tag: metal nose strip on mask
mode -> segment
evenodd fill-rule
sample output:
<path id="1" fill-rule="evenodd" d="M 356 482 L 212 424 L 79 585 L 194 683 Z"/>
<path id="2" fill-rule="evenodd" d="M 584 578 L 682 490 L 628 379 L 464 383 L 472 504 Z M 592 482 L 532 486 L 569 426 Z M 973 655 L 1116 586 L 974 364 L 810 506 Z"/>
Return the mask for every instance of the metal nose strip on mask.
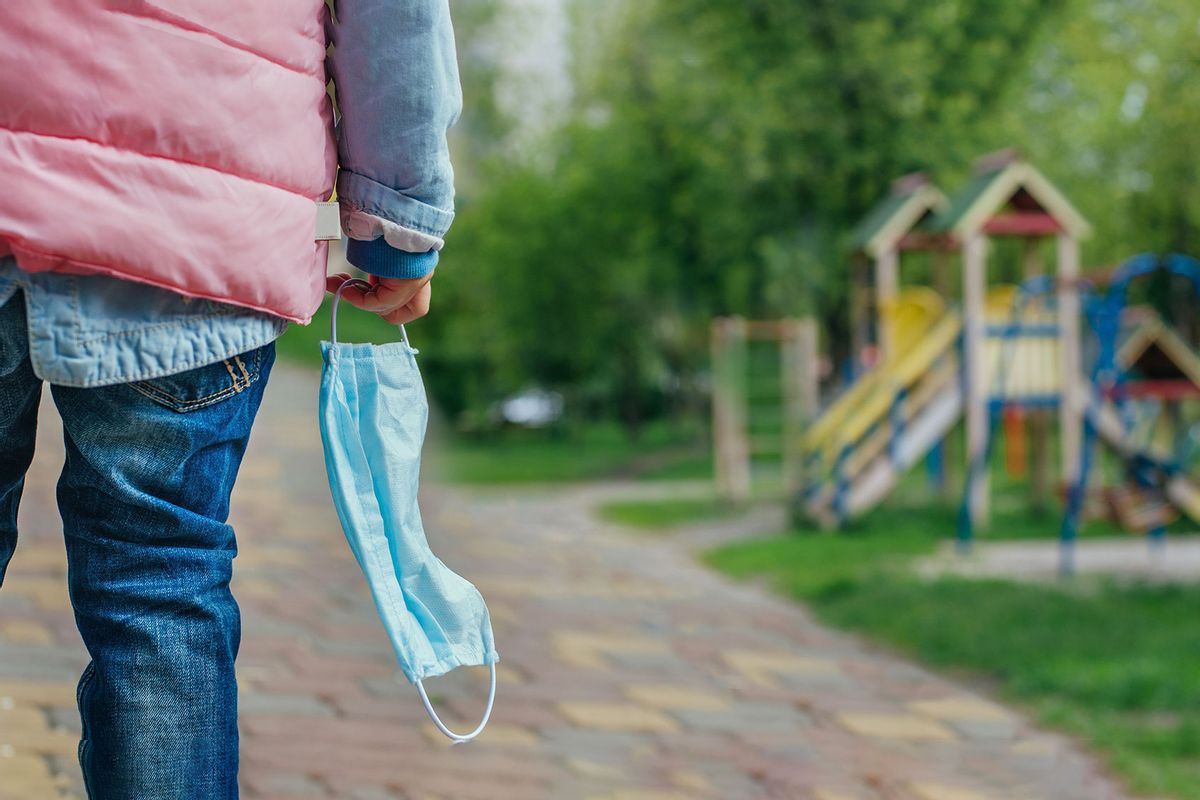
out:
<path id="1" fill-rule="evenodd" d="M 476 728 L 467 734 L 459 734 L 452 731 L 444 724 L 434 709 L 421 680 L 416 680 L 416 686 L 427 714 L 441 733 L 451 740 L 453 744 L 461 744 L 469 742 L 478 736 L 488 724 L 493 709 L 497 682 L 496 661 L 490 663 L 489 693 L 482 718 Z M 338 305 L 343 291 L 353 283 L 368 290 L 372 287 L 368 282 L 357 279 L 350 279 L 342 283 L 334 294 L 331 309 L 331 342 L 337 344 L 336 331 Z M 400 323 L 399 327 L 402 340 L 407 347 L 416 352 L 409 342 L 404 325 Z"/>

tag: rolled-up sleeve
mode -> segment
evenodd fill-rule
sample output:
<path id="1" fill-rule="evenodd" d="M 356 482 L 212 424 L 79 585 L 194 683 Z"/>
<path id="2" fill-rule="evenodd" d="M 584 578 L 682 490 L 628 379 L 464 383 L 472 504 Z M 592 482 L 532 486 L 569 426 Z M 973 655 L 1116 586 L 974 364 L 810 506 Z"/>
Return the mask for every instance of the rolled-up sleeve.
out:
<path id="1" fill-rule="evenodd" d="M 438 254 L 454 216 L 454 179 L 446 134 L 461 113 L 462 97 L 448 0 L 337 0 L 329 34 L 333 46 L 329 60 L 340 112 L 337 133 L 340 168 L 337 187 L 344 229 L 348 237 L 347 257 L 352 264 L 381 277 L 419 278 L 436 267 Z"/>

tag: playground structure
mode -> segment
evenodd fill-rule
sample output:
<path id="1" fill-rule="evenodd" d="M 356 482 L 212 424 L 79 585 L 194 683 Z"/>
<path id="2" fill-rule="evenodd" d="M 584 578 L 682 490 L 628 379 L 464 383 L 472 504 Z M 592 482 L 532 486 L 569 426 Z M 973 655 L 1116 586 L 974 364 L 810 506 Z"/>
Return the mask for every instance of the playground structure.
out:
<path id="1" fill-rule="evenodd" d="M 1200 426 L 1185 425 L 1179 405 L 1182 400 L 1200 398 L 1200 358 L 1159 318 L 1152 314 L 1127 331 L 1123 325 L 1131 282 L 1159 272 L 1185 279 L 1194 297 L 1200 299 L 1200 261 L 1176 253 L 1163 258 L 1145 253 L 1128 260 L 1113 275 L 1106 293 L 1087 295 L 1085 310 L 1091 330 L 1095 333 L 1097 348 L 1085 403 L 1081 471 L 1069 489 L 1060 536 L 1061 545 L 1060 570 L 1066 574 L 1073 570 L 1073 548 L 1098 444 L 1103 443 L 1120 457 L 1128 476 L 1128 486 L 1120 493 L 1134 497 L 1123 510 L 1121 495 L 1113 502 L 1118 519 L 1123 518 L 1135 532 L 1148 533 L 1152 544 L 1162 546 L 1166 522 L 1180 512 L 1195 522 L 1200 521 L 1200 488 L 1192 477 Z M 1146 405 L 1152 406 L 1150 414 L 1143 413 Z"/>
<path id="2" fill-rule="evenodd" d="M 872 292 L 859 288 L 852 297 L 855 351 L 862 352 L 873 328 L 879 359 L 821 413 L 802 435 L 797 506 L 825 527 L 838 527 L 883 501 L 922 457 L 944 464 L 947 438 L 961 420 L 965 423 L 964 494 L 958 536 L 965 547 L 989 519 L 991 449 L 995 438 L 1003 434 L 1010 472 L 1030 466 L 1033 501 L 1044 504 L 1052 492 L 1052 445 L 1056 420 L 1059 446 L 1058 483 L 1069 490 L 1062 530 L 1064 572 L 1070 569 L 1070 545 L 1078 528 L 1097 442 L 1106 444 L 1125 468 L 1126 484 L 1104 492 L 1114 517 L 1126 526 L 1160 539 L 1164 525 L 1180 512 L 1200 522 L 1200 494 L 1187 475 L 1192 446 L 1174 447 L 1197 437 L 1185 434 L 1178 403 L 1200 395 L 1200 358 L 1160 319 L 1144 313 L 1136 326 L 1123 325 L 1134 315 L 1126 307 L 1129 281 L 1162 267 L 1158 258 L 1145 255 L 1116 271 L 1109 290 L 1102 294 L 1080 276 L 1079 242 L 1090 233 L 1087 221 L 1039 171 L 1010 151 L 982 159 L 967 186 L 949 198 L 921 175 L 902 178 L 856 230 L 854 240 L 859 257 L 873 266 Z M 988 287 L 988 256 L 998 238 L 1015 239 L 1020 258 L 1018 283 Z M 915 251 L 930 254 L 935 287 L 901 288 L 901 256 Z M 1200 294 L 1200 268 L 1192 260 L 1172 255 L 1165 268 L 1188 279 Z M 961 303 L 956 310 L 949 304 L 956 253 L 961 265 Z M 1139 419 L 1173 420 L 1155 440 L 1139 430 Z M 1047 272 L 1042 261 L 1052 242 L 1055 268 Z M 1085 373 L 1085 332 L 1090 367 Z"/>
<path id="3" fill-rule="evenodd" d="M 987 525 L 989 497 L 986 452 L 993 411 L 1002 408 L 1028 409 L 1040 423 L 1047 409 L 1057 410 L 1063 438 L 1061 478 L 1070 483 L 1077 474 L 1082 422 L 1078 383 L 1063 377 L 1079 373 L 1078 302 L 1073 285 L 1078 276 L 1078 241 L 1089 233 L 1087 222 L 1034 167 L 1007 153 L 982 161 L 973 180 L 951 199 L 919 175 L 901 179 L 858 229 L 855 240 L 859 250 L 873 262 L 879 362 L 814 423 L 804 438 L 806 482 L 803 505 L 810 515 L 827 526 L 839 525 L 879 503 L 913 464 L 939 446 L 962 417 L 966 422 L 966 458 L 976 476 L 969 483 L 968 512 L 971 526 Z M 1039 241 L 1052 236 L 1056 242 L 1057 303 L 1042 302 L 1026 310 L 1022 324 L 1005 324 L 1013 299 L 1011 286 L 987 291 L 987 256 L 991 237 L 1014 237 L 1022 240 L 1026 273 L 1041 273 Z M 900 290 L 900 260 L 903 252 L 934 252 L 938 266 L 938 284 L 948 285 L 948 256 L 961 252 L 962 311 L 951 310 L 939 293 L 927 288 Z M 1047 437 L 1035 435 L 1035 475 L 1047 472 L 1048 449 L 1039 446 Z M 999 375 L 1001 350 L 1012 352 L 1011 364 Z"/>
<path id="4" fill-rule="evenodd" d="M 794 485 L 800 478 L 798 467 L 800 460 L 799 446 L 803 432 L 815 416 L 818 406 L 818 353 L 816 321 L 812 318 L 765 321 L 749 321 L 739 317 L 725 317 L 714 320 L 710 329 L 713 372 L 712 400 L 715 473 L 718 496 L 731 503 L 750 500 L 753 488 L 753 463 L 756 457 L 779 457 L 783 467 L 784 486 Z M 777 369 L 763 381 L 753 381 L 759 371 L 751 369 L 750 347 L 756 343 L 778 348 Z M 763 383 L 774 384 L 771 396 L 761 397 L 756 390 Z M 752 422 L 765 419 L 769 426 L 766 431 L 752 429 Z"/>

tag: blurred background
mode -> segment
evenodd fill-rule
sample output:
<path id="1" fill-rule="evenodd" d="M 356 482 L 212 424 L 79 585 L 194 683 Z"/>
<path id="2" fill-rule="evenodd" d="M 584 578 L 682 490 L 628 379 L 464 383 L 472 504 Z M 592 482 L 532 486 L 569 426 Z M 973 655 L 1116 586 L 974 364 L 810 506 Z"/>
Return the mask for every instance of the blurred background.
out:
<path id="1" fill-rule="evenodd" d="M 436 415 L 433 466 L 448 483 L 471 487 L 621 482 L 643 490 L 598 503 L 594 513 L 641 536 L 682 538 L 726 524 L 743 532 L 697 549 L 704 563 L 734 577 L 755 578 L 814 609 L 823 622 L 862 633 L 922 662 L 980 679 L 1051 727 L 1082 737 L 1137 791 L 1200 798 L 1200 555 L 1193 545 L 1199 495 L 1191 489 L 1200 375 L 1197 265 L 1167 253 L 1200 256 L 1200 10 L 1189 0 L 454 0 L 466 110 L 453 135 L 460 208 L 435 278 L 432 314 L 411 327 Z M 327 316 L 292 331 L 279 344 L 286 358 L 316 368 Z M 348 338 L 391 341 L 395 330 L 357 313 L 344 318 Z"/>
<path id="2" fill-rule="evenodd" d="M 1093 226 L 1083 245 L 1084 268 L 1112 265 L 1137 252 L 1196 252 L 1200 194 L 1195 153 L 1200 115 L 1196 9 L 1186 0 L 1054 0 L 833 3 L 809 2 L 454 0 L 466 110 L 454 134 L 460 210 L 437 275 L 437 310 L 413 332 L 428 346 L 422 366 L 449 428 L 468 437 L 492 436 L 505 427 L 503 401 L 526 394 L 540 411 L 526 424 L 553 429 L 535 439 L 600 436 L 611 451 L 628 441 L 633 456 L 671 445 L 703 449 L 709 415 L 709 327 L 714 317 L 735 314 L 751 318 L 816 317 L 828 370 L 843 372 L 850 358 L 851 296 L 856 280 L 851 244 L 854 229 L 900 175 L 921 170 L 950 190 L 966 182 L 978 155 L 1015 146 L 1056 184 Z M 926 265 L 914 262 L 903 282 L 928 283 Z M 617 464 L 602 460 L 574 477 L 611 472 Z M 997 263 L 991 280 L 1014 277 Z M 558 399 L 540 405 L 539 391 Z"/>
<path id="3" fill-rule="evenodd" d="M 1079 238 L 1081 371 L 1092 376 L 1102 349 L 1086 303 L 1102 300 L 1118 265 L 1137 253 L 1200 253 L 1200 13 L 1191 0 L 604 0 L 454 0 L 466 109 L 454 133 L 459 212 L 434 283 L 433 312 L 411 328 L 438 418 L 435 466 L 446 480 L 471 487 L 618 480 L 659 486 L 652 499 L 611 499 L 595 508 L 601 519 L 662 537 L 786 506 L 786 521 L 703 552 L 706 563 L 737 577 L 759 577 L 831 621 L 933 664 L 983 676 L 1050 725 L 1084 737 L 1135 789 L 1200 799 L 1200 633 L 1193 519 L 1119 447 L 1094 446 L 1072 510 L 1070 466 L 1054 467 L 1065 446 L 1059 427 L 1007 395 L 989 409 L 988 446 L 980 457 L 959 414 L 932 451 L 892 478 L 881 502 L 833 520 L 812 511 L 812 496 L 836 490 L 836 458 L 810 428 L 882 365 L 883 300 L 863 240 L 908 188 L 893 182 L 906 174 L 968 201 L 977 179 L 1015 162 L 1032 164 L 1090 226 Z M 1170 452 L 1177 474 L 1188 474 L 1194 428 L 1196 297 L 1186 274 L 1156 268 L 1122 286 L 1120 346 L 1147 317 L 1160 320 L 1185 347 L 1160 377 L 1191 388 L 1137 408 L 1171 423 L 1145 436 Z M 1055 269 L 1054 230 L 1046 239 L 992 238 L 986 285 L 992 288 Z M 938 313 L 963 309 L 959 259 L 946 271 L 935 248 L 913 247 L 899 264 L 899 284 L 937 289 Z M 812 325 L 811 364 L 789 373 L 781 319 Z M 313 364 L 324 321 L 283 338 L 284 354 Z M 1082 536 L 1075 582 L 1059 582 L 1058 536 Z M 987 523 L 972 525 L 971 484 L 991 468 Z M 357 314 L 358 335 L 387 342 L 395 333 Z M 1154 367 L 1126 362 L 1120 374 L 1150 380 Z M 721 435 L 721 391 L 735 422 Z M 734 319 L 732 356 L 718 328 Z M 855 422 L 848 410 L 828 424 L 837 431 Z M 768 324 L 738 336 L 738 319 Z M 1006 195 L 994 210 L 1029 208 Z M 990 326 L 1017 322 L 1008 307 Z M 979 156 L 1006 149 L 1009 153 L 980 166 Z M 1059 371 L 1054 359 L 1025 371 Z M 992 361 L 1021 362 L 1021 349 Z"/>

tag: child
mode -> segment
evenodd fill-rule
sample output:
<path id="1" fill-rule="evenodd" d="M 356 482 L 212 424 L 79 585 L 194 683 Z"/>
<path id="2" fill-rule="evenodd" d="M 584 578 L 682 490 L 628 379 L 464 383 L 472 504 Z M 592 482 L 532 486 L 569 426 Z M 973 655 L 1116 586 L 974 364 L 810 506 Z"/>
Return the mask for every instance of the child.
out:
<path id="1" fill-rule="evenodd" d="M 349 261 L 372 275 L 371 290 L 347 290 L 344 298 L 395 323 L 411 321 L 428 311 L 431 276 L 453 214 L 453 186 L 445 135 L 462 104 L 447 0 L 338 0 L 332 14 L 322 0 L 43 0 L 0 5 L 0 255 L 0 586 L 16 545 L 17 507 L 33 448 L 42 383 L 47 381 L 65 425 L 66 461 L 58 488 L 76 620 L 92 660 L 80 680 L 81 767 L 92 800 L 220 800 L 237 797 L 236 655 L 240 633 L 238 609 L 229 589 L 235 536 L 227 523 L 229 497 L 274 356 L 274 341 L 290 320 L 308 323 L 326 291 L 326 245 L 316 239 L 317 203 L 330 197 L 335 174 Z M 341 115 L 336 131 L 327 91 L 327 44 Z"/>

